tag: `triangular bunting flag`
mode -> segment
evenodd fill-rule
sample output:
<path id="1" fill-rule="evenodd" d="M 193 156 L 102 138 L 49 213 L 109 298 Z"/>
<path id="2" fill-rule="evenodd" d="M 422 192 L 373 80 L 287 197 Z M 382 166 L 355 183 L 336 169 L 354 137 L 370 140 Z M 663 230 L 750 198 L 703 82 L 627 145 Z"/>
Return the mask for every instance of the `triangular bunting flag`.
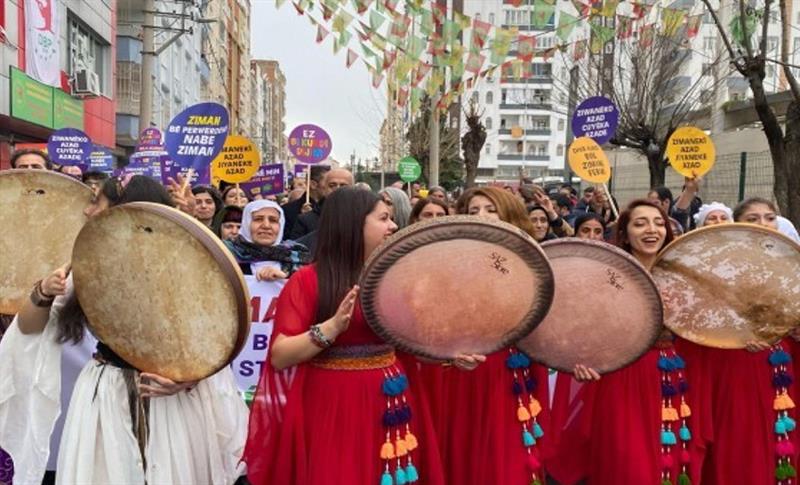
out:
<path id="1" fill-rule="evenodd" d="M 322 43 L 329 33 L 330 32 L 326 30 L 322 24 L 318 24 L 317 26 L 317 30 L 316 43 Z"/>
<path id="2" fill-rule="evenodd" d="M 551 4 L 546 0 L 534 0 L 533 26 L 538 29 L 544 29 L 547 27 L 552 25 L 552 19 L 555 12 L 555 6 Z"/>
<path id="3" fill-rule="evenodd" d="M 562 11 L 559 15 L 559 20 L 557 30 L 557 36 L 566 43 L 574 29 L 577 25 L 580 19 L 566 13 Z"/>
<path id="4" fill-rule="evenodd" d="M 665 8 L 662 11 L 662 34 L 668 37 L 673 37 L 677 33 L 679 28 L 683 25 L 684 20 L 686 17 L 686 10 Z"/>
<path id="5" fill-rule="evenodd" d="M 532 60 L 535 54 L 536 42 L 536 36 L 530 36 L 520 35 L 518 38 L 518 52 L 517 57 L 521 60 L 528 62 Z"/>
<path id="6" fill-rule="evenodd" d="M 346 61 L 346 68 L 350 68 L 352 65 L 359 57 L 352 49 L 348 48 L 347 56 Z"/>

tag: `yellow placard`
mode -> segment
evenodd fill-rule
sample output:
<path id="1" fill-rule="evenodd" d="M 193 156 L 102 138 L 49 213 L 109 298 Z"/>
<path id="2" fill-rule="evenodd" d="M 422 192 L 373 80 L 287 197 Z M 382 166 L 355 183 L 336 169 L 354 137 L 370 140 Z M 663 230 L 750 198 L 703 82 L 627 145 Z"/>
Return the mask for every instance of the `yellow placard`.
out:
<path id="1" fill-rule="evenodd" d="M 667 142 L 667 156 L 673 168 L 683 176 L 692 178 L 704 175 L 713 167 L 715 160 L 715 146 L 709 136 L 702 130 L 696 127 L 687 126 L 676 129 Z"/>
<path id="2" fill-rule="evenodd" d="M 511 134 L 512 138 L 521 138 L 523 135 L 523 130 L 521 126 L 513 126 L 511 129 Z"/>
<path id="3" fill-rule="evenodd" d="M 583 136 L 575 139 L 569 148 L 568 157 L 569 164 L 573 172 L 582 179 L 594 183 L 607 183 L 611 177 L 611 170 L 608 159 L 600 146 L 591 138 Z"/>
<path id="4" fill-rule="evenodd" d="M 418 192 L 420 198 L 424 198 L 423 199 L 428 197 L 429 191 L 428 189 L 420 189 Z"/>
<path id="5" fill-rule="evenodd" d="M 229 135 L 226 140 L 222 149 L 217 157 L 212 161 L 211 168 L 211 176 L 212 180 L 222 180 L 229 183 L 243 183 L 250 179 L 258 171 L 261 161 L 259 152 L 255 145 L 248 139 L 239 135 Z"/>

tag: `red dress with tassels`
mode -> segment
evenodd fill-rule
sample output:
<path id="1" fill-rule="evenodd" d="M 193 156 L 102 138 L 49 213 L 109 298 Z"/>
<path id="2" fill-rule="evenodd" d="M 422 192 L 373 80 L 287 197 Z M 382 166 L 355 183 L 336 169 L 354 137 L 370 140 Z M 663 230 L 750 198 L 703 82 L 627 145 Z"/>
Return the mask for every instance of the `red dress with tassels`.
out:
<path id="1" fill-rule="evenodd" d="M 788 361 L 790 348 L 788 342 L 783 341 L 769 350 L 752 353 L 745 350 L 729 350 L 704 347 L 680 339 L 677 344 L 690 369 L 689 380 L 692 389 L 693 409 L 703 417 L 698 438 L 703 441 L 704 453 L 697 462 L 698 468 L 702 467 L 702 484 L 746 483 L 762 485 L 777 484 L 785 485 L 797 483 L 792 475 L 797 462 L 797 436 L 800 432 L 795 430 L 794 387 L 791 383 L 792 363 Z"/>
<path id="2" fill-rule="evenodd" d="M 267 358 L 252 407 L 247 444 L 243 458 L 248 468 L 248 478 L 253 485 L 316 485 L 413 483 L 443 485 L 444 481 L 431 420 L 421 397 L 408 390 L 403 374 L 413 381 L 415 368 L 407 375 L 391 348 L 382 343 L 366 324 L 358 304 L 348 330 L 339 336 L 334 346 L 322 352 L 311 361 L 281 372 L 272 368 Z M 294 336 L 307 331 L 315 322 L 318 300 L 316 268 L 309 265 L 292 276 L 278 299 L 273 335 Z"/>
<path id="3" fill-rule="evenodd" d="M 541 462 L 541 447 L 546 446 L 549 410 L 547 368 L 531 363 L 526 357 L 512 348 L 488 355 L 487 360 L 471 372 L 435 364 L 422 364 L 422 381 L 434 421 L 448 484 L 469 485 L 501 484 L 506 485 L 529 485 L 537 480 L 545 484 Z"/>
<path id="4" fill-rule="evenodd" d="M 689 405 L 692 398 L 685 382 L 685 374 L 692 372 L 677 355 L 669 339 L 665 337 L 659 344 L 627 367 L 604 375 L 599 381 L 583 384 L 575 382 L 569 374 L 559 375 L 554 396 L 551 424 L 553 440 L 544 461 L 548 473 L 562 485 L 571 485 L 583 480 L 589 485 L 617 485 L 621 484 L 660 485 L 667 480 L 676 485 L 690 480 L 697 484 L 698 471 L 691 465 L 695 454 L 693 436 L 696 420 Z"/>

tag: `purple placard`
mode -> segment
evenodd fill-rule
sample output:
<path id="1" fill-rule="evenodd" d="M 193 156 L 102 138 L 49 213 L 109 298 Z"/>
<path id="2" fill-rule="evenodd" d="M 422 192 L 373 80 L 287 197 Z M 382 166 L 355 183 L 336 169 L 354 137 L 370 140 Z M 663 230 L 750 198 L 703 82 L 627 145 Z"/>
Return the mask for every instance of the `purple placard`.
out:
<path id="1" fill-rule="evenodd" d="M 51 134 L 48 140 L 47 147 L 48 155 L 55 164 L 63 166 L 84 165 L 92 149 L 92 144 L 90 138 L 83 131 L 73 128 L 64 128 L 55 131 Z"/>
<path id="2" fill-rule="evenodd" d="M 274 164 L 270 165 L 265 165 L 261 166 L 256 174 L 248 181 L 240 184 L 240 186 L 253 200 L 258 196 L 276 195 L 283 192 L 285 188 L 285 173 L 283 164 Z"/>
<path id="3" fill-rule="evenodd" d="M 293 175 L 295 178 L 300 177 L 305 177 L 305 173 L 307 169 L 311 169 L 308 165 L 299 163 L 296 163 L 293 168 Z"/>
<path id="4" fill-rule="evenodd" d="M 114 171 L 116 163 L 116 159 L 110 149 L 103 146 L 94 144 L 87 160 L 81 166 L 82 172 L 94 171 L 106 173 L 110 174 Z"/>
<path id="5" fill-rule="evenodd" d="M 130 158 L 128 165 L 122 168 L 121 172 L 124 174 L 140 175 L 152 178 L 160 182 L 162 178 L 162 161 L 160 156 L 150 156 L 140 153 L 133 153 Z"/>
<path id="6" fill-rule="evenodd" d="M 162 132 L 158 128 L 150 127 L 142 131 L 134 152 L 155 151 L 164 151 L 163 138 Z"/>
<path id="7" fill-rule="evenodd" d="M 229 116 L 225 107 L 217 103 L 200 103 L 186 109 L 173 118 L 167 130 L 165 144 L 172 161 L 179 166 L 200 173 L 204 172 L 208 173 L 210 163 L 222 149 L 229 130 Z"/>
<path id="8" fill-rule="evenodd" d="M 178 165 L 167 155 L 162 158 L 161 167 L 161 181 L 163 185 L 167 186 L 169 182 L 169 177 L 177 181 L 177 175 L 179 174 L 185 178 L 189 171 L 189 167 L 182 167 Z M 207 165 L 205 168 L 200 171 L 194 170 L 190 183 L 191 186 L 200 185 L 210 185 L 210 166 Z"/>
<path id="9" fill-rule="evenodd" d="M 305 164 L 316 164 L 326 159 L 330 154 L 332 147 L 332 142 L 330 137 L 327 132 L 317 125 L 309 124 L 304 124 L 298 126 L 293 129 L 288 138 L 288 146 L 290 151 L 295 157 L 299 161 Z"/>
<path id="10" fill-rule="evenodd" d="M 616 107 L 612 101 L 602 96 L 595 96 L 584 100 L 576 109 L 572 121 L 572 129 L 575 137 L 587 136 L 593 139 L 600 145 L 607 143 L 614 135 L 618 125 L 619 119 L 619 113 Z"/>

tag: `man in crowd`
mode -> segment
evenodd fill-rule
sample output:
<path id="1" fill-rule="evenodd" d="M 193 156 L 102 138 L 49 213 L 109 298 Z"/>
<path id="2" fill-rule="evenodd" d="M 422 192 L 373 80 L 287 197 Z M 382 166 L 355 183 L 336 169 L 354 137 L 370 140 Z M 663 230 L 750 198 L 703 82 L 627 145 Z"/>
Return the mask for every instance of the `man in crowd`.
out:
<path id="1" fill-rule="evenodd" d="M 353 186 L 354 180 L 352 173 L 345 169 L 336 168 L 329 171 L 324 177 L 321 184 L 321 191 L 322 197 L 316 207 L 311 211 L 301 215 L 294 224 L 290 233 L 289 239 L 296 240 L 316 231 L 318 226 L 324 199 L 336 190 L 342 187 Z"/>
<path id="2" fill-rule="evenodd" d="M 315 165 L 310 168 L 310 186 L 306 188 L 309 198 L 309 205 L 305 207 L 306 203 L 306 192 L 296 199 L 288 203 L 282 207 L 284 213 L 286 230 L 290 233 L 300 215 L 310 211 L 319 210 L 319 201 L 323 198 L 322 183 L 323 176 L 330 170 L 330 166 L 319 165 Z"/>
<path id="3" fill-rule="evenodd" d="M 91 188 L 94 194 L 97 195 L 104 181 L 108 179 L 109 175 L 106 173 L 98 171 L 88 171 L 83 173 L 81 177 L 82 182 Z"/>
<path id="4" fill-rule="evenodd" d="M 207 226 L 211 227 L 216 213 L 222 208 L 222 199 L 220 194 L 214 187 L 201 185 L 191 189 L 195 199 L 195 210 L 194 214 L 196 219 Z"/>
<path id="5" fill-rule="evenodd" d="M 23 149 L 15 151 L 10 161 L 12 168 L 27 169 L 44 169 L 48 170 L 52 169 L 52 165 L 48 156 L 42 151 L 34 149 Z"/>
<path id="6" fill-rule="evenodd" d="M 579 199 L 575 207 L 575 212 L 587 212 L 587 210 L 591 205 L 595 190 L 594 186 L 587 186 L 583 191 L 583 195 L 581 199 Z"/>

